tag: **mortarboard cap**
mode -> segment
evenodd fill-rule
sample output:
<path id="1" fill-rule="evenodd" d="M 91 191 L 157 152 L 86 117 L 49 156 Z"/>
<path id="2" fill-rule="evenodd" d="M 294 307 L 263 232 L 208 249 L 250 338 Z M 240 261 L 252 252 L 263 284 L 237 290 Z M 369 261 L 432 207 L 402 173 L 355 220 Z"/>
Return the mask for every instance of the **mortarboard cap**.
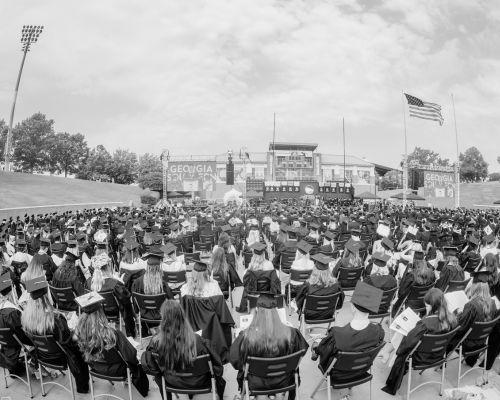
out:
<path id="1" fill-rule="evenodd" d="M 306 254 L 310 252 L 310 251 L 313 247 L 312 245 L 303 240 L 302 240 L 297 244 L 297 248 L 301 253 Z"/>
<path id="2" fill-rule="evenodd" d="M 208 263 L 201 261 L 196 260 L 194 266 L 193 265 L 193 270 L 199 272 L 203 272 L 207 270 L 208 268 Z"/>
<path id="3" fill-rule="evenodd" d="M 483 269 L 480 268 L 480 270 L 476 270 L 471 272 L 472 278 L 473 278 L 472 282 L 475 283 L 483 282 L 484 283 L 488 283 L 491 275 L 491 272 L 487 270 Z"/>
<path id="4" fill-rule="evenodd" d="M 145 259 L 154 258 L 163 259 L 164 255 L 164 253 L 161 247 L 157 245 L 154 245 L 149 248 L 149 252 L 143 255 L 142 259 L 147 260 Z"/>
<path id="5" fill-rule="evenodd" d="M 446 257 L 452 256 L 456 257 L 458 253 L 458 248 L 454 247 L 443 247 L 443 256 Z"/>
<path id="6" fill-rule="evenodd" d="M 55 253 L 60 253 L 64 252 L 65 248 L 64 244 L 62 243 L 54 243 L 52 246 L 52 252 Z"/>
<path id="7" fill-rule="evenodd" d="M 331 241 L 335 239 L 335 237 L 334 233 L 330 231 L 326 231 L 324 234 L 324 235 L 327 239 Z"/>
<path id="8" fill-rule="evenodd" d="M 90 314 L 96 311 L 101 308 L 101 304 L 104 299 L 99 293 L 95 292 L 90 292 L 75 298 L 76 303 L 80 306 L 80 310 L 85 313 Z"/>
<path id="9" fill-rule="evenodd" d="M 169 242 L 159 248 L 164 252 L 165 255 L 169 255 L 176 252 L 177 250 L 177 248 L 173 243 Z"/>
<path id="10" fill-rule="evenodd" d="M 320 225 L 314 222 L 310 224 L 309 227 L 314 230 L 318 230 L 320 227 Z"/>
<path id="11" fill-rule="evenodd" d="M 375 260 L 373 261 L 378 261 L 383 263 L 385 265 L 390 258 L 390 256 L 383 253 L 377 252 L 373 254 L 372 257 Z"/>
<path id="12" fill-rule="evenodd" d="M 44 238 L 40 239 L 40 245 L 45 247 L 49 247 L 51 243 L 49 239 L 47 238 Z"/>
<path id="13" fill-rule="evenodd" d="M 351 299 L 351 303 L 355 305 L 360 311 L 368 313 L 371 312 L 377 313 L 379 309 L 383 294 L 382 290 L 370 285 L 360 281 L 357 282 L 357 283 Z"/>
<path id="14" fill-rule="evenodd" d="M 255 254 L 263 254 L 265 251 L 267 247 L 266 245 L 260 242 L 256 242 L 249 246 L 252 250 L 253 250 Z"/>
<path id="15" fill-rule="evenodd" d="M 476 246 L 480 245 L 479 244 L 479 240 L 473 235 L 472 235 L 468 238 L 468 242 Z"/>
<path id="16" fill-rule="evenodd" d="M 47 293 L 48 289 L 48 283 L 47 283 L 45 275 L 40 277 L 39 277 L 26 281 L 25 284 L 27 292 L 30 293 L 31 297 L 35 300 L 41 297 Z"/>
<path id="17" fill-rule="evenodd" d="M 320 253 L 318 253 L 311 256 L 311 259 L 315 261 L 315 265 L 318 270 L 327 270 L 329 267 L 329 263 L 333 261 L 333 258 L 330 257 Z"/>
<path id="18" fill-rule="evenodd" d="M 130 240 L 132 241 L 127 241 L 124 246 L 127 250 L 131 251 L 139 247 L 139 244 L 134 240 Z"/>
<path id="19" fill-rule="evenodd" d="M 76 261 L 79 257 L 70 251 L 66 251 L 65 254 L 66 257 L 65 258 L 70 261 Z"/>
<path id="20" fill-rule="evenodd" d="M 4 296 L 6 296 L 12 289 L 12 281 L 10 272 L 6 272 L 0 276 L 0 293 Z"/>
<path id="21" fill-rule="evenodd" d="M 393 250 L 394 248 L 394 243 L 389 239 L 385 237 L 384 237 L 381 242 L 382 246 L 389 250 Z"/>
<path id="22" fill-rule="evenodd" d="M 231 231 L 232 227 L 231 229 L 231 225 L 224 225 L 222 226 L 221 227 L 221 231 L 223 232 L 227 232 Z"/>
<path id="23" fill-rule="evenodd" d="M 345 249 L 354 254 L 354 253 L 359 252 L 359 251 L 361 247 L 360 243 L 358 241 L 350 240 L 345 244 Z"/>

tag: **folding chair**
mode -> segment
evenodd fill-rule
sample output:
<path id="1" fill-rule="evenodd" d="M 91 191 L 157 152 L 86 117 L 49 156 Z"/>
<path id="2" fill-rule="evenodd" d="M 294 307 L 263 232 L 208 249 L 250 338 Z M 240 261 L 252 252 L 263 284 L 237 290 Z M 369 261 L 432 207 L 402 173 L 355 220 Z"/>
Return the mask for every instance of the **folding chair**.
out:
<path id="1" fill-rule="evenodd" d="M 59 387 L 71 394 L 73 400 L 75 399 L 72 376 L 67 360 L 68 356 L 65 350 L 56 340 L 53 335 L 47 335 L 43 336 L 35 335 L 29 335 L 29 336 L 33 343 L 38 362 L 42 396 L 45 397 L 47 393 L 45 392 L 44 387 L 48 385 L 54 385 Z M 53 381 L 44 382 L 42 371 L 42 366 L 60 371 L 63 375 L 67 375 L 69 382 L 69 388 L 57 382 Z M 59 363 L 51 360 L 55 359 L 58 361 L 64 360 Z"/>
<path id="2" fill-rule="evenodd" d="M 407 357 L 408 369 L 407 400 L 409 400 L 412 393 L 421 387 L 428 384 L 440 384 L 440 390 L 439 394 L 442 395 L 447 359 L 446 355 L 447 346 L 458 330 L 459 326 L 453 330 L 447 333 L 441 334 L 424 334 L 422 338 L 415 346 Z M 440 367 L 442 368 L 441 381 L 425 381 L 411 390 L 412 370 L 420 371 L 422 372 L 428 369 L 435 369 Z M 413 356 L 416 352 L 421 353 L 432 353 L 440 358 L 435 362 L 427 364 L 414 364 Z"/>
<path id="3" fill-rule="evenodd" d="M 421 315 L 425 312 L 424 298 L 426 294 L 429 290 L 435 286 L 435 282 L 426 286 L 422 286 L 414 285 L 410 288 L 410 292 L 409 293 L 401 304 L 396 314 L 397 316 L 401 312 L 403 308 L 410 307 L 416 314 Z"/>
<path id="4" fill-rule="evenodd" d="M 292 251 L 285 251 L 281 254 L 280 261 L 280 275 L 281 277 L 281 273 L 290 274 L 290 272 L 291 266 L 295 259 L 295 251 L 291 252 Z"/>
<path id="5" fill-rule="evenodd" d="M 122 319 L 119 307 L 119 303 L 115 296 L 114 297 L 113 291 L 103 291 L 98 293 L 103 297 L 103 302 L 102 304 L 103 310 L 109 322 L 118 323 L 119 329 L 120 331 L 122 328 Z"/>
<path id="6" fill-rule="evenodd" d="M 162 379 L 162 388 L 164 393 L 185 394 L 191 396 L 210 393 L 212 396 L 212 400 L 216 400 L 217 398 L 216 383 L 212 363 L 208 354 L 197 357 L 190 368 L 180 371 L 171 371 L 165 370 Z M 210 375 L 210 384 L 205 387 L 198 387 L 194 388 L 186 387 L 182 388 L 172 386 L 166 383 L 170 375 L 176 378 L 186 379 L 198 377 Z"/>
<path id="7" fill-rule="evenodd" d="M 347 240 L 336 240 L 338 241 L 333 241 L 334 247 L 334 251 L 343 252 L 345 248 L 345 244 L 347 243 Z"/>
<path id="8" fill-rule="evenodd" d="M 8 388 L 8 383 L 7 378 L 14 378 L 19 380 L 25 384 L 28 388 L 30 398 L 33 398 L 33 394 L 32 390 L 30 374 L 29 367 L 28 367 L 31 357 L 28 350 L 24 344 L 20 341 L 14 332 L 9 328 L 0 328 L 0 346 L 5 347 L 16 347 L 21 346 L 20 358 L 22 357 L 24 360 L 26 375 L 26 380 L 19 376 L 15 374 L 11 374 L 5 367 L 2 367 L 4 376 L 5 388 Z"/>
<path id="9" fill-rule="evenodd" d="M 327 392 L 328 400 L 331 400 L 331 388 L 338 390 L 358 386 L 365 383 L 370 382 L 370 400 L 372 396 L 372 380 L 373 376 L 371 370 L 374 361 L 380 351 L 384 346 L 386 342 L 383 342 L 376 347 L 372 349 L 360 352 L 349 352 L 339 351 L 326 370 L 325 372 L 319 364 L 319 368 L 323 375 L 321 379 L 311 395 L 312 399 L 326 380 L 327 384 L 326 388 Z M 331 374 L 335 375 L 335 372 L 346 373 L 346 372 L 357 373 L 351 378 L 336 379 L 332 378 Z"/>
<path id="10" fill-rule="evenodd" d="M 209 251 L 211 251 L 212 250 L 214 245 L 215 245 L 215 238 L 214 234 L 206 235 L 200 234 L 199 239 L 200 237 L 200 243 L 209 245 Z"/>
<path id="11" fill-rule="evenodd" d="M 185 256 L 184 257 L 185 261 L 189 261 L 192 262 L 196 261 L 200 261 L 200 252 L 194 252 L 192 253 L 183 253 L 181 254 Z"/>
<path id="12" fill-rule="evenodd" d="M 161 319 L 151 319 L 145 318 L 143 314 L 148 311 L 154 311 L 159 312 L 162 305 L 166 298 L 166 294 L 164 293 L 156 295 L 147 295 L 135 292 L 133 292 L 132 295 L 133 299 L 138 310 L 139 334 L 139 342 L 142 349 L 142 322 L 144 322 L 147 326 L 151 325 L 155 326 L 160 325 Z"/>
<path id="13" fill-rule="evenodd" d="M 299 388 L 299 365 L 301 360 L 305 353 L 305 350 L 301 350 L 286 356 L 270 358 L 253 357 L 249 356 L 245 365 L 241 397 L 245 396 L 246 400 L 250 400 L 250 396 L 269 395 L 273 395 L 279 393 L 289 392 L 295 389 L 297 400 L 300 400 L 298 386 Z M 293 377 L 293 383 L 280 387 L 274 387 L 267 389 L 259 389 L 251 387 L 248 378 L 252 376 L 263 378 L 276 378 L 281 377 L 283 381 L 287 376 Z"/>
<path id="14" fill-rule="evenodd" d="M 177 286 L 177 288 L 173 288 L 171 289 L 174 296 L 176 295 L 180 295 L 180 285 L 179 287 L 178 285 L 182 284 L 186 282 L 186 271 L 184 270 L 179 270 L 181 271 L 171 272 L 165 272 L 163 273 L 164 279 L 168 284 L 172 284 Z"/>
<path id="15" fill-rule="evenodd" d="M 253 252 L 251 251 L 243 251 L 244 264 L 245 268 L 248 268 L 249 265 L 253 256 Z"/>
<path id="16" fill-rule="evenodd" d="M 114 387 L 114 382 L 122 382 L 127 383 L 129 400 L 133 400 L 132 393 L 132 385 L 131 372 L 123 357 L 119 351 L 114 348 L 107 351 L 104 355 L 104 360 L 88 362 L 88 364 L 90 379 L 91 399 L 94 400 L 100 397 L 112 397 L 119 400 L 126 400 L 121 397 L 107 393 L 95 395 L 93 377 L 110 382 Z M 109 364 L 114 364 L 121 365 L 126 368 L 126 372 L 122 374 L 110 375 L 99 372 L 100 369 L 105 370 Z"/>
<path id="17" fill-rule="evenodd" d="M 302 284 L 308 280 L 312 272 L 312 270 L 302 270 L 290 269 L 290 282 L 288 285 L 288 295 L 287 297 L 289 306 L 291 302 L 291 294 L 292 288 L 296 288 L 301 286 Z M 291 281 L 297 282 L 301 282 L 299 284 L 295 284 Z"/>
<path id="18" fill-rule="evenodd" d="M 350 268 L 340 267 L 338 275 L 338 281 L 341 287 L 344 292 L 349 291 L 353 291 L 355 288 L 357 283 L 361 278 L 361 276 L 364 270 L 364 267 Z"/>
<path id="19" fill-rule="evenodd" d="M 449 354 L 453 354 L 458 349 L 459 354 L 458 361 L 457 387 L 460 387 L 460 382 L 462 378 L 470 372 L 478 369 L 482 370 L 482 374 L 483 382 L 486 371 L 486 361 L 483 362 L 483 367 L 477 366 L 472 367 L 462 374 L 462 360 L 470 356 L 479 356 L 484 353 L 484 359 L 487 360 L 489 336 L 496 325 L 500 320 L 500 316 L 499 316 L 493 320 L 484 322 L 474 322 L 466 333 L 455 347 Z M 464 350 L 464 343 L 468 340 L 473 341 L 476 343 L 483 341 L 482 345 L 478 346 L 471 350 Z M 488 379 L 486 379 L 485 383 L 488 383 Z"/>
<path id="20" fill-rule="evenodd" d="M 391 304 L 397 291 L 397 287 L 383 291 L 381 302 L 379 308 L 378 312 L 370 312 L 368 316 L 369 319 L 380 319 L 379 324 L 381 325 L 385 318 L 389 316 L 389 327 L 392 323 L 391 312 Z M 391 338 L 391 331 L 389 328 L 389 342 Z"/>
<path id="21" fill-rule="evenodd" d="M 60 311 L 66 312 L 70 312 L 80 309 L 75 301 L 76 294 L 71 287 L 61 288 L 57 288 L 49 285 L 50 292 L 54 301 L 56 308 Z"/>
<path id="22" fill-rule="evenodd" d="M 225 299 L 229 299 L 231 308 L 233 308 L 232 290 L 231 285 L 230 275 L 228 272 L 227 276 L 228 286 L 227 290 L 223 289 L 224 288 L 220 285 L 223 284 L 223 280 L 221 276 L 218 274 L 213 274 L 213 278 L 219 285 L 223 294 Z"/>
<path id="23" fill-rule="evenodd" d="M 453 281 L 453 280 L 449 282 L 444 291 L 444 293 L 446 293 L 458 291 L 465 291 L 471 279 L 471 278 L 461 281 Z"/>
<path id="24" fill-rule="evenodd" d="M 328 330 L 333 322 L 334 323 L 338 313 L 337 308 L 339 298 L 342 292 L 339 292 L 324 296 L 308 295 L 306 297 L 299 318 L 299 331 L 300 329 L 305 336 L 306 324 L 311 325 L 328 324 L 328 326 L 322 329 Z M 306 318 L 306 314 L 312 312 L 322 312 L 329 313 L 331 316 L 319 319 Z M 315 327 L 319 329 L 323 327 Z"/>

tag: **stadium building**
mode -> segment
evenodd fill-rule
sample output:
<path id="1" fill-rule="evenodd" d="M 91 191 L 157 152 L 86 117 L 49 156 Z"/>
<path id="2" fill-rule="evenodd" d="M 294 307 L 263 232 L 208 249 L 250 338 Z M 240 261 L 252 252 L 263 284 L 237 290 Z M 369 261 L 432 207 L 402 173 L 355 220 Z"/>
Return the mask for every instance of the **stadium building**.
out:
<path id="1" fill-rule="evenodd" d="M 320 195 L 333 192 L 332 197 L 340 193 L 350 194 L 353 189 L 355 194 L 366 191 L 375 192 L 376 169 L 391 170 L 357 157 L 349 155 L 335 155 L 318 152 L 318 144 L 300 143 L 270 143 L 267 152 L 248 152 L 242 151 L 225 153 L 213 156 L 171 156 L 168 165 L 167 182 L 168 196 L 180 193 L 191 194 L 204 199 L 220 199 L 232 187 L 242 192 L 246 191 L 249 196 L 260 196 L 270 191 L 280 192 L 303 193 L 296 187 L 301 187 L 301 182 L 311 183 L 315 193 L 307 194 Z M 234 168 L 234 185 L 228 185 L 227 169 L 230 158 Z"/>

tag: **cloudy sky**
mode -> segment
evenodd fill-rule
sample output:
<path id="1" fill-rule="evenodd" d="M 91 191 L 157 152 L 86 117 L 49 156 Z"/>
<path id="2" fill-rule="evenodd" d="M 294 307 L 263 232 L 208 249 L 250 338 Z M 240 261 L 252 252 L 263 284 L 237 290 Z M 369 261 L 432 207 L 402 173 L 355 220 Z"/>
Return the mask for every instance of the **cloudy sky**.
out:
<path id="1" fill-rule="evenodd" d="M 276 116 L 276 141 L 318 142 L 323 153 L 342 154 L 342 117 L 345 117 L 347 153 L 392 166 L 398 165 L 404 150 L 402 90 L 425 100 L 442 104 L 445 122 L 442 128 L 435 122 L 412 119 L 407 121 L 408 150 L 418 146 L 432 149 L 451 159 L 456 157 L 451 92 L 455 99 L 460 151 L 476 145 L 490 164 L 490 171 L 500 171 L 496 158 L 500 155 L 500 3 L 495 1 L 445 0 L 393 1 L 369 0 L 141 0 L 29 1 L 17 0 L 0 3 L 1 66 L 0 83 L 0 118 L 8 119 L 16 76 L 21 59 L 20 32 L 23 24 L 42 24 L 46 28 L 28 56 L 22 79 L 15 118 L 17 122 L 39 111 L 54 119 L 56 132 L 84 133 L 90 146 L 103 144 L 110 150 L 125 148 L 140 153 L 157 153 L 167 147 L 172 155 L 224 153 L 229 147 L 236 151 L 244 145 L 251 151 L 265 151 L 272 138 L 274 112 Z"/>

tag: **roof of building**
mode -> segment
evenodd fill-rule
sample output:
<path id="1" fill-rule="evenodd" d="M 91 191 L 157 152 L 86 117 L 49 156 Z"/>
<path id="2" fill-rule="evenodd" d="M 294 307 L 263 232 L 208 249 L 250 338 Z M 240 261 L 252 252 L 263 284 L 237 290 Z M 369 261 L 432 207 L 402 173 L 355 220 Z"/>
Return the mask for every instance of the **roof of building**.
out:
<path id="1" fill-rule="evenodd" d="M 305 151 L 314 151 L 318 148 L 318 144 L 306 143 L 295 143 L 279 142 L 275 142 L 273 145 L 272 141 L 270 144 L 269 142 L 269 150 L 272 151 L 274 146 L 274 150 L 278 150 Z"/>
<path id="2" fill-rule="evenodd" d="M 344 155 L 321 154 L 321 164 L 323 165 L 327 164 L 336 165 L 344 165 Z M 345 164 L 350 166 L 354 165 L 357 166 L 361 166 L 372 167 L 374 164 L 370 162 L 358 157 L 350 155 L 345 155 Z"/>

